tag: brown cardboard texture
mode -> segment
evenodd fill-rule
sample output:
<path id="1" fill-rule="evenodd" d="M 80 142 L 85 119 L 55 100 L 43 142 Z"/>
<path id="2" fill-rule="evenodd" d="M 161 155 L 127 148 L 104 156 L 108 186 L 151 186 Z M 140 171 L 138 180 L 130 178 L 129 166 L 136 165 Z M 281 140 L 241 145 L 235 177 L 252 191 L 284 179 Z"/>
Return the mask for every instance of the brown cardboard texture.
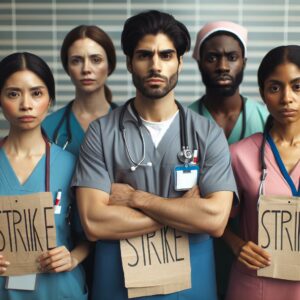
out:
<path id="1" fill-rule="evenodd" d="M 27 195 L 5 196 L 0 196 L 0 252 L 10 264 L 6 272 L 1 276 L 16 275 L 20 275 L 32 273 L 39 273 L 37 259 L 43 252 L 51 249 L 56 246 L 56 234 L 54 218 L 53 203 L 52 195 L 49 191 Z"/>
<path id="2" fill-rule="evenodd" d="M 169 227 L 165 227 L 157 231 L 134 238 L 123 240 L 121 242 L 121 248 L 122 262 L 125 279 L 125 286 L 128 290 L 128 298 L 150 295 L 171 293 L 186 289 L 191 288 L 191 275 L 190 258 L 188 234 Z"/>
<path id="3" fill-rule="evenodd" d="M 260 276 L 276 278 L 288 280 L 299 281 L 300 279 L 300 198 L 280 196 L 273 197 L 261 196 L 259 207 L 259 238 L 258 245 L 271 254 L 271 265 L 262 269 L 258 270 L 257 275 Z"/>

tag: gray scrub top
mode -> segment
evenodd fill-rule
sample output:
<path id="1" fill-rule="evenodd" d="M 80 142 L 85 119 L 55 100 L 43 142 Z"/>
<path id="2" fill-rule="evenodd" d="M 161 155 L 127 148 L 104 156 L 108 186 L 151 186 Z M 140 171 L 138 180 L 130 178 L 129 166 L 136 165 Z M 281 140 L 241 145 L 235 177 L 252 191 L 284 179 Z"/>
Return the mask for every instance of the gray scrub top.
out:
<path id="1" fill-rule="evenodd" d="M 180 197 L 184 192 L 174 190 L 174 167 L 181 164 L 177 157 L 181 147 L 180 140 L 180 119 L 178 114 L 173 121 L 157 147 L 153 144 L 151 136 L 146 127 L 142 126 L 141 128 L 145 143 L 146 153 L 144 163 L 151 162 L 152 166 L 140 166 L 134 171 L 129 170 L 132 165 L 129 159 L 119 126 L 119 120 L 122 107 L 118 107 L 111 113 L 92 122 L 88 130 L 84 141 L 81 147 L 79 158 L 71 186 L 78 186 L 98 189 L 110 193 L 111 183 L 125 183 L 130 185 L 134 188 L 149 192 L 164 197 Z M 228 144 L 222 129 L 215 123 L 184 107 L 186 119 L 189 144 L 191 150 L 198 149 L 200 171 L 199 184 L 201 195 L 205 196 L 213 192 L 222 191 L 231 191 L 236 192 L 236 187 L 232 170 Z M 124 125 L 126 129 L 126 138 L 130 154 L 134 161 L 139 161 L 142 157 L 142 142 L 137 125 L 137 120 L 126 110 L 124 117 Z"/>

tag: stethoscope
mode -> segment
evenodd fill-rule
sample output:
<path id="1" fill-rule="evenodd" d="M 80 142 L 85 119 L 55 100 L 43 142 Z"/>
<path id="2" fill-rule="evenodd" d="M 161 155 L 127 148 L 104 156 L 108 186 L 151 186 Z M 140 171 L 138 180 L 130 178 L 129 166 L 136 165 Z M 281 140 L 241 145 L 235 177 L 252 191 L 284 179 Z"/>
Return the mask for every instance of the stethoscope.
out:
<path id="1" fill-rule="evenodd" d="M 245 101 L 242 96 L 240 96 L 242 101 L 242 128 L 241 133 L 239 139 L 240 140 L 244 138 L 245 137 L 246 123 L 246 116 Z M 203 106 L 201 105 L 205 105 L 202 103 L 205 96 L 203 96 L 199 101 L 198 108 L 199 114 L 202 115 L 204 114 L 203 110 Z"/>
<path id="2" fill-rule="evenodd" d="M 260 196 L 264 195 L 264 185 L 266 180 L 267 174 L 267 166 L 265 160 L 265 149 L 267 140 L 272 150 L 280 170 L 291 189 L 293 196 L 295 196 L 299 197 L 300 195 L 300 191 L 295 188 L 294 184 L 286 171 L 283 164 L 282 163 L 279 159 L 280 156 L 278 151 L 269 133 L 272 122 L 272 118 L 271 120 L 270 116 L 267 120 L 263 134 L 262 145 L 261 143 L 260 152 L 261 172 L 259 190 L 259 196 L 257 204 L 257 210 L 259 207 L 259 202 Z"/>
<path id="3" fill-rule="evenodd" d="M 121 131 L 123 140 L 125 145 L 125 149 L 128 157 L 131 164 L 130 171 L 134 171 L 140 166 L 147 166 L 151 167 L 153 162 L 144 163 L 146 154 L 145 143 L 144 137 L 142 132 L 142 128 L 143 124 L 141 118 L 136 110 L 133 102 L 134 98 L 132 98 L 125 103 L 120 113 L 119 124 L 119 130 Z M 126 135 L 126 129 L 124 126 L 124 116 L 129 104 L 137 120 L 137 123 L 134 123 L 138 130 L 142 143 L 142 152 L 141 159 L 135 161 L 129 151 Z M 182 106 L 179 102 L 175 100 L 175 102 L 179 110 L 180 118 L 180 131 L 181 149 L 177 155 L 179 161 L 185 165 L 189 164 L 192 160 L 192 152 L 189 148 L 188 143 L 188 138 L 186 124 L 185 115 L 184 110 Z"/>
<path id="4" fill-rule="evenodd" d="M 72 135 L 70 123 L 71 115 L 72 103 L 73 105 L 74 99 L 67 104 L 65 111 L 56 128 L 54 132 L 53 137 L 54 143 L 58 145 L 59 131 L 62 126 L 63 123 L 66 119 L 66 124 L 67 136 L 66 141 L 62 147 L 64 151 L 68 145 L 69 144 L 72 142 Z"/>

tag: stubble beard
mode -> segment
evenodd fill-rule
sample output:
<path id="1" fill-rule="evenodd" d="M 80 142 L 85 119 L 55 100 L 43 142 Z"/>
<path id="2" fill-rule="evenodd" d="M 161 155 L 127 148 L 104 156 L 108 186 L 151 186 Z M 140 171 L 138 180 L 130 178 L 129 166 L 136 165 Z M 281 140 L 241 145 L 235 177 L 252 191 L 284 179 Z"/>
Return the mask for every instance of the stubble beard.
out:
<path id="1" fill-rule="evenodd" d="M 149 75 L 146 77 L 141 77 L 134 73 L 133 71 L 132 76 L 133 83 L 137 90 L 145 97 L 154 100 L 159 99 L 165 97 L 168 93 L 174 89 L 177 84 L 178 80 L 178 70 L 172 75 L 171 75 L 169 79 L 167 77 L 157 74 L 153 73 Z M 160 78 L 164 80 L 165 84 L 164 86 L 160 86 L 164 83 L 161 83 L 157 86 L 153 85 L 152 87 L 148 87 L 145 85 L 145 81 L 151 77 L 155 77 Z"/>

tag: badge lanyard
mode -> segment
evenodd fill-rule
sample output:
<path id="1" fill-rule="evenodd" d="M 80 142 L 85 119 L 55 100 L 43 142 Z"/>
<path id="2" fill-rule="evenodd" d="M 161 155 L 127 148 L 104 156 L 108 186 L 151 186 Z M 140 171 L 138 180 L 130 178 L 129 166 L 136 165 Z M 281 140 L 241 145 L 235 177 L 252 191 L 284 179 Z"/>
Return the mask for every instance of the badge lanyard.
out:
<path id="1" fill-rule="evenodd" d="M 278 166 L 284 178 L 289 185 L 292 192 L 292 195 L 298 197 L 300 196 L 300 186 L 298 187 L 298 191 L 294 184 L 285 167 L 282 161 L 278 150 L 272 138 L 269 133 L 265 130 L 263 134 L 263 139 L 262 144 L 260 150 L 261 172 L 261 175 L 259 189 L 259 196 L 263 195 L 264 193 L 264 184 L 266 179 L 267 173 L 267 167 L 265 161 L 265 147 L 267 140 L 269 144 L 274 156 Z M 257 207 L 258 208 L 259 206 L 259 200 L 258 198 Z"/>

